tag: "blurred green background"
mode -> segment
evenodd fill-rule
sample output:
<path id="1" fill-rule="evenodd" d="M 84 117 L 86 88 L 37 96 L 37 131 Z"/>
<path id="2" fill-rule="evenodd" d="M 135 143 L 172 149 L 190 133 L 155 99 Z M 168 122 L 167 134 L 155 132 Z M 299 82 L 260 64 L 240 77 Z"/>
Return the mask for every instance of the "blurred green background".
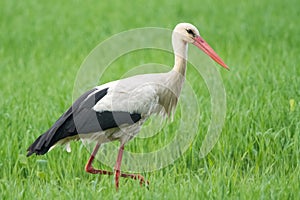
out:
<path id="1" fill-rule="evenodd" d="M 300 5 L 299 1 L 257 0 L 249 2 L 217 0 L 177 1 L 91 1 L 43 1 L 31 0 L 27 1 L 1 0 L 0 5 L 0 126 L 0 199 L 97 199 L 101 198 L 128 199 L 255 199 L 299 199 L 300 159 L 300 107 L 300 70 L 299 66 L 300 56 Z M 199 159 L 199 149 L 203 138 L 202 131 L 207 129 L 209 118 L 209 95 L 203 83 L 199 83 L 199 95 L 203 92 L 201 104 L 204 115 L 203 123 L 199 125 L 199 135 L 188 151 L 179 159 L 171 165 L 161 170 L 143 174 L 150 182 L 150 190 L 139 186 L 138 181 L 122 180 L 119 192 L 115 191 L 112 177 L 85 174 L 84 165 L 90 154 L 78 143 L 72 143 L 73 152 L 69 155 L 59 147 L 44 156 L 26 158 L 26 148 L 42 133 L 71 105 L 74 82 L 80 66 L 84 59 L 94 47 L 114 34 L 134 28 L 147 27 L 160 27 L 172 29 L 178 22 L 190 22 L 199 28 L 202 35 L 231 68 L 230 72 L 220 69 L 227 95 L 227 111 L 226 122 L 219 140 L 212 151 L 203 159 Z M 163 54 L 156 56 L 147 56 L 141 53 L 141 57 L 136 56 L 140 64 L 155 61 L 168 65 L 173 65 L 173 60 Z M 117 79 L 126 72 L 126 67 L 136 64 L 133 60 L 120 61 L 123 66 L 111 73 L 107 73 L 105 81 Z M 143 144 L 134 139 L 128 145 L 129 149 L 149 148 L 151 141 Z M 175 125 L 171 124 L 166 132 L 174 130 Z M 187 75 L 192 81 L 193 74 L 191 69 Z M 96 162 L 98 168 L 108 168 Z"/>

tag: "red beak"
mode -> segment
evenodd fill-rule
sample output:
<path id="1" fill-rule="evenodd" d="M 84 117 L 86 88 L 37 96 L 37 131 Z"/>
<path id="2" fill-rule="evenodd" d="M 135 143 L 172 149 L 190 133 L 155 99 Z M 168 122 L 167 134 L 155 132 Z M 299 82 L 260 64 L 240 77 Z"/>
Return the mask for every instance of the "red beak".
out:
<path id="1" fill-rule="evenodd" d="M 209 56 L 215 61 L 223 67 L 227 69 L 228 71 L 229 69 L 229 68 L 223 61 L 215 52 L 209 45 L 206 41 L 199 36 L 197 36 L 193 39 L 195 40 L 193 44 L 196 46 Z"/>

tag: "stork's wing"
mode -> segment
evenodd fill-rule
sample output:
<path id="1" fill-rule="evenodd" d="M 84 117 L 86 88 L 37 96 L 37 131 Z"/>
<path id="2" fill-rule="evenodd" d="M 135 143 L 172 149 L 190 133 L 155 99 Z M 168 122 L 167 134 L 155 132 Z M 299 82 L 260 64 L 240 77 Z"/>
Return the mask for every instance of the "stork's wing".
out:
<path id="1" fill-rule="evenodd" d="M 34 153 L 39 154 L 44 154 L 54 145 L 59 141 L 68 137 L 76 136 L 79 132 L 81 134 L 98 132 L 117 127 L 123 124 L 131 124 L 135 123 L 141 119 L 141 115 L 138 113 L 131 113 L 119 111 L 111 111 L 107 110 L 99 112 L 92 109 L 94 105 L 102 99 L 107 94 L 108 88 L 100 89 L 95 88 L 81 95 L 74 103 L 54 124 L 50 129 L 36 139 L 36 141 L 28 148 L 28 152 L 27 157 Z"/>

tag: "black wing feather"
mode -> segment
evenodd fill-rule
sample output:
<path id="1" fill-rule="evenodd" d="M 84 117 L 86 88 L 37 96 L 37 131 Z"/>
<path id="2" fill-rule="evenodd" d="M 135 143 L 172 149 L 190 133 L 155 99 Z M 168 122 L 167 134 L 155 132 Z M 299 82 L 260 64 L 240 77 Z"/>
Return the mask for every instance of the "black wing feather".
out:
<path id="1" fill-rule="evenodd" d="M 82 134 L 103 131 L 108 129 L 117 127 L 122 124 L 131 124 L 135 123 L 141 119 L 141 115 L 137 113 L 131 113 L 118 111 L 110 112 L 112 111 L 97 112 L 92 109 L 93 106 L 107 94 L 108 88 L 95 92 L 97 89 L 95 88 L 81 95 L 73 104 L 54 124 L 50 129 L 36 139 L 34 143 L 28 148 L 28 152 L 27 157 L 35 153 L 38 155 L 44 154 L 55 144 L 59 141 L 63 139 L 68 137 L 75 136 L 79 133 Z"/>

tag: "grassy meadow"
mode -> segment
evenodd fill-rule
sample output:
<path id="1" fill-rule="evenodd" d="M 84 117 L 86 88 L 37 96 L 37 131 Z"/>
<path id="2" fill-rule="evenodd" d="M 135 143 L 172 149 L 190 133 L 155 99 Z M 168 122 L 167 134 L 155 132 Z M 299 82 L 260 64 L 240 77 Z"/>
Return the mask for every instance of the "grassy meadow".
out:
<path id="1" fill-rule="evenodd" d="M 285 1 L 275 0 L 234 1 L 216 0 L 171 1 L 159 0 L 143 2 L 137 1 L 73 1 L 1 0 L 0 5 L 0 163 L 0 199 L 300 199 L 300 193 L 300 49 L 300 2 L 296 0 Z M 144 187 L 140 187 L 137 181 L 121 179 L 119 192 L 115 191 L 113 177 L 88 174 L 83 170 L 90 153 L 78 142 L 72 142 L 72 153 L 68 153 L 61 148 L 56 148 L 44 156 L 26 157 L 26 149 L 37 137 L 50 127 L 63 112 L 71 105 L 75 78 L 82 63 L 86 57 L 96 45 L 113 35 L 130 29 L 144 27 L 161 27 L 171 29 L 179 22 L 190 22 L 200 29 L 201 34 L 231 68 L 230 72 L 217 67 L 222 77 L 227 97 L 227 110 L 225 123 L 218 141 L 210 153 L 204 158 L 199 158 L 199 150 L 210 119 L 210 96 L 202 79 L 193 78 L 193 69 L 188 69 L 187 75 L 199 99 L 199 105 L 203 114 L 199 124 L 197 136 L 187 151 L 178 159 L 166 167 L 152 172 L 142 173 L 150 182 L 149 191 Z M 155 62 L 173 66 L 173 55 L 157 52 L 141 51 L 131 57 L 120 58 L 105 74 L 100 83 L 120 78 L 132 67 L 146 63 Z M 155 149 L 156 145 L 161 145 L 177 127 L 176 120 L 181 117 L 178 110 L 174 121 L 153 138 L 143 140 L 139 138 L 130 141 L 125 148 L 140 152 Z M 95 168 L 111 169 L 96 161 Z"/>

